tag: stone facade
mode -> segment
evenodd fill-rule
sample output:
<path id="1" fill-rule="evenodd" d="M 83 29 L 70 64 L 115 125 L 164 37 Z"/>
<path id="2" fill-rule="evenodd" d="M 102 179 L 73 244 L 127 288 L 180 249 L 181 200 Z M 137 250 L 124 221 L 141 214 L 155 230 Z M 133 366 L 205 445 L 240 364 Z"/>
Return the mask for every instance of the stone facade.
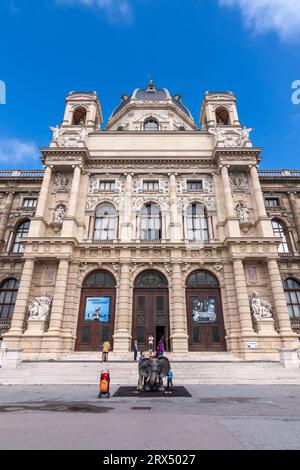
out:
<path id="1" fill-rule="evenodd" d="M 300 283 L 300 171 L 258 171 L 261 148 L 253 147 L 248 130 L 240 124 L 233 93 L 206 93 L 201 109 L 201 131 L 196 125 L 180 96 L 172 97 L 167 90 L 157 90 L 151 82 L 146 90 L 136 90 L 131 97 L 125 94 L 103 131 L 101 107 L 95 92 L 69 93 L 61 126 L 52 127 L 53 135 L 49 147 L 42 149 L 44 171 L 0 171 L 0 236 L 1 246 L 0 273 L 1 289 L 15 294 L 16 302 L 10 297 L 10 313 L 1 307 L 0 326 L 7 347 L 24 349 L 26 358 L 54 357 L 77 350 L 89 351 L 99 348 L 103 339 L 110 339 L 116 352 L 129 352 L 133 337 L 137 337 L 143 347 L 148 334 L 165 335 L 168 347 L 174 352 L 227 350 L 246 358 L 279 358 L 278 349 L 298 347 L 300 330 L 300 311 L 291 318 L 291 308 L 287 304 L 283 283 L 289 279 Z M 106 319 L 103 324 L 87 319 L 87 305 L 100 297 L 110 301 Z M 28 306 L 46 294 L 51 298 L 50 314 L 46 320 L 31 321 Z M 251 308 L 254 291 L 264 307 L 270 306 L 270 318 L 254 316 Z M 104 278 L 90 277 L 96 273 L 103 273 Z M 16 285 L 4 284 L 15 279 Z"/>

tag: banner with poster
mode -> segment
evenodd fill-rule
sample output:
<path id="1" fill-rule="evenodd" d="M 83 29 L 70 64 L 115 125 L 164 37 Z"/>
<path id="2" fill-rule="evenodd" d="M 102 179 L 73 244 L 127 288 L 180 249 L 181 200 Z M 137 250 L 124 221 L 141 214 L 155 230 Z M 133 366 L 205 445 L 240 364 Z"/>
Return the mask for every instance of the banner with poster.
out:
<path id="1" fill-rule="evenodd" d="M 85 320 L 99 320 L 100 322 L 107 323 L 109 322 L 110 299 L 111 297 L 86 297 L 85 316 Z"/>

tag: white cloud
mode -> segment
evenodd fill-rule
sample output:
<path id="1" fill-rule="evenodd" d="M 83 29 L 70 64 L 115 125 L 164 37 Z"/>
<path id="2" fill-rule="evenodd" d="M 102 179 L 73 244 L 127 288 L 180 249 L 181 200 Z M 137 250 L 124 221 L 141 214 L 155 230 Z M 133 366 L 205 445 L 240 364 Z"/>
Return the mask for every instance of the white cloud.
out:
<path id="1" fill-rule="evenodd" d="M 5 164 L 7 167 L 7 169 L 15 169 L 19 165 L 25 164 L 39 163 L 39 156 L 40 152 L 37 146 L 34 142 L 27 141 L 22 141 L 16 138 L 0 138 L 0 164 Z"/>
<path id="2" fill-rule="evenodd" d="M 260 33 L 274 31 L 279 35 L 282 40 L 293 40 L 300 32 L 300 0 L 219 0 L 220 5 L 225 6 L 239 6 L 241 9 L 247 26 L 254 28 L 256 32 Z"/>
<path id="3" fill-rule="evenodd" d="M 98 10 L 102 10 L 105 14 L 108 20 L 113 23 L 122 22 L 130 23 L 133 18 L 133 13 L 131 5 L 129 0 L 55 0 L 56 4 L 62 5 L 73 6 L 83 6 L 88 7 L 92 9 Z"/>

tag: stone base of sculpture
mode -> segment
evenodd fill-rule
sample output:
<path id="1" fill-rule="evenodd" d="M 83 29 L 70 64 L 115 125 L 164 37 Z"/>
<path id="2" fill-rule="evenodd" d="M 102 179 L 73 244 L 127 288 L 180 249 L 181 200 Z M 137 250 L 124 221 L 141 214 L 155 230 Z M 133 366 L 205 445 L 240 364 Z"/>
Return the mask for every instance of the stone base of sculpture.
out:
<path id="1" fill-rule="evenodd" d="M 269 318 L 271 319 L 256 320 L 254 321 L 255 331 L 257 333 L 260 335 L 265 336 L 270 336 L 268 335 L 274 336 L 275 331 L 275 326 L 273 318 Z"/>
<path id="2" fill-rule="evenodd" d="M 48 321 L 44 320 L 35 320 L 29 319 L 28 322 L 27 329 L 25 333 L 26 334 L 35 335 L 39 335 L 44 333 L 47 329 L 48 325 Z"/>

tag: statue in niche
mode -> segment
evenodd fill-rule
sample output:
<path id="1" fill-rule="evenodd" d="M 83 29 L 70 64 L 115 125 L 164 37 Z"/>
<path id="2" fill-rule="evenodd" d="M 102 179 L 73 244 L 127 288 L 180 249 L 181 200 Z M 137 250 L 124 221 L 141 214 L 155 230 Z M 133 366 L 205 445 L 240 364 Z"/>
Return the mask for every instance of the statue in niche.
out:
<path id="1" fill-rule="evenodd" d="M 29 315 L 29 320 L 36 320 L 45 321 L 47 320 L 49 316 L 50 308 L 52 302 L 52 298 L 47 295 L 49 294 L 45 293 L 44 295 L 40 297 L 36 297 L 31 303 L 30 301 L 28 305 Z"/>
<path id="2" fill-rule="evenodd" d="M 54 213 L 54 219 L 53 219 L 55 223 L 62 223 L 63 221 L 63 219 L 66 213 L 66 210 L 64 205 L 58 205 L 55 210 Z"/>
<path id="3" fill-rule="evenodd" d="M 259 320 L 270 320 L 273 318 L 272 311 L 272 303 L 267 300 L 260 297 L 258 293 L 255 290 L 250 297 L 250 302 L 251 312 L 253 317 L 256 321 Z"/>
<path id="4" fill-rule="evenodd" d="M 238 205 L 237 203 L 236 210 L 237 216 L 239 220 L 240 223 L 249 223 L 250 221 L 250 212 L 248 208 L 245 203 L 241 202 Z"/>

